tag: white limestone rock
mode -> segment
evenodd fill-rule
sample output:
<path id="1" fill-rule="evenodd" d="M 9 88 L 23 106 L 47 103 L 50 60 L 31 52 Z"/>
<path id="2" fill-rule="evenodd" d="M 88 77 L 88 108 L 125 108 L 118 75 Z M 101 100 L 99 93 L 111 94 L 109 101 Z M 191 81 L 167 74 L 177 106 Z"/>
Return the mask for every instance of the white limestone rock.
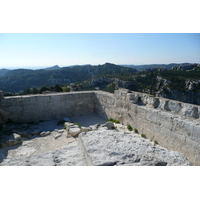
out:
<path id="1" fill-rule="evenodd" d="M 199 116 L 198 111 L 198 107 L 196 106 L 189 105 L 183 108 L 182 109 L 181 111 L 184 116 L 190 116 L 188 117 L 198 118 Z"/>
<path id="2" fill-rule="evenodd" d="M 97 130 L 100 125 L 98 124 L 94 124 L 96 125 L 92 125 L 88 127 L 92 129 L 90 130 Z"/>
<path id="3" fill-rule="evenodd" d="M 64 126 L 67 128 L 65 129 L 69 131 L 70 128 L 79 128 L 79 126 L 78 125 L 74 125 L 74 123 L 66 122 L 65 122 Z"/>
<path id="4" fill-rule="evenodd" d="M 182 107 L 180 102 L 172 101 L 174 100 L 169 100 L 168 104 L 168 108 L 170 112 L 171 111 L 175 113 L 179 113 Z"/>
<path id="5" fill-rule="evenodd" d="M 89 127 L 86 127 L 82 126 L 81 128 L 81 132 L 87 132 L 93 130 Z"/>
<path id="6" fill-rule="evenodd" d="M 16 133 L 13 133 L 14 138 L 16 141 L 20 141 L 21 143 L 22 138 L 20 137 L 22 136 Z"/>
<path id="7" fill-rule="evenodd" d="M 73 125 L 73 124 L 69 122 L 65 122 L 64 125 L 67 130 L 69 127 L 69 126 Z"/>
<path id="8" fill-rule="evenodd" d="M 151 97 L 150 95 L 147 99 L 147 104 L 153 107 L 153 108 L 157 108 L 159 104 L 159 98 L 155 97 Z"/>
<path id="9" fill-rule="evenodd" d="M 78 135 L 81 131 L 81 129 L 79 128 L 69 128 L 69 134 L 74 137 Z"/>
<path id="10" fill-rule="evenodd" d="M 62 133 L 58 133 L 60 132 L 57 133 L 56 132 L 54 136 L 55 140 L 62 136 Z"/>
<path id="11" fill-rule="evenodd" d="M 41 131 L 40 136 L 43 137 L 50 135 L 52 133 L 49 131 L 45 131 L 47 132 L 42 132 Z"/>
<path id="12" fill-rule="evenodd" d="M 86 164 L 85 156 L 84 155 L 80 148 L 80 147 L 77 142 L 73 142 L 68 145 L 56 150 L 39 154 L 30 156 L 28 157 L 6 158 L 3 154 L 1 155 L 0 153 L 0 166 L 85 166 Z"/>
<path id="13" fill-rule="evenodd" d="M 130 101 L 130 102 L 136 104 L 134 103 L 138 103 L 139 97 L 140 96 L 136 93 L 128 93 L 127 96 L 127 100 Z"/>
<path id="14" fill-rule="evenodd" d="M 89 165 L 105 166 L 118 165 L 133 165 L 144 166 L 142 165 L 149 166 L 164 166 L 162 165 L 168 166 L 172 165 L 173 166 L 188 165 L 192 164 L 182 154 L 177 152 L 168 150 L 153 144 L 137 135 L 133 134 L 124 134 L 124 132 L 119 132 L 111 130 L 103 131 L 92 131 L 85 133 L 79 134 L 79 140 L 85 152 L 86 157 Z"/>
<path id="15" fill-rule="evenodd" d="M 109 129 L 113 129 L 114 127 L 114 123 L 109 121 L 107 122 L 101 126 L 103 127 L 107 127 Z"/>
<path id="16" fill-rule="evenodd" d="M 168 105 L 169 100 L 167 100 L 160 98 L 160 102 L 158 103 L 160 103 L 158 107 L 159 109 L 168 111 L 169 110 Z"/>

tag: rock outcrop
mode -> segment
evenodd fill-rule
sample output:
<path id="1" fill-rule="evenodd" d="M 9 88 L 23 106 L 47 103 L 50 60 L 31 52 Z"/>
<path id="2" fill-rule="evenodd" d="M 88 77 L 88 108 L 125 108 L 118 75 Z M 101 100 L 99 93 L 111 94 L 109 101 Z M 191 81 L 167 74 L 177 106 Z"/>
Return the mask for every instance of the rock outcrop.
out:
<path id="1" fill-rule="evenodd" d="M 193 64 L 182 64 L 178 66 L 174 67 L 171 68 L 174 70 L 192 70 L 196 68 L 196 67 L 200 67 L 200 65 L 195 63 Z"/>
<path id="2" fill-rule="evenodd" d="M 88 164 L 90 165 L 101 166 L 128 165 L 135 166 L 173 166 L 190 165 L 190 162 L 181 154 L 177 152 L 171 151 L 153 144 L 146 140 L 135 134 L 124 134 L 124 132 L 120 132 L 111 130 L 103 131 L 92 131 L 85 133 L 81 133 L 79 136 L 80 143 L 81 143 L 85 152 Z"/>
<path id="3" fill-rule="evenodd" d="M 74 135 L 75 138 L 71 137 L 67 137 L 67 130 L 60 129 L 56 129 L 48 134 L 46 134 L 41 137 L 35 138 L 29 141 L 25 140 L 22 145 L 15 149 L 14 150 L 10 149 L 11 153 L 8 153 L 7 158 L 5 153 L 6 149 L 2 149 L 0 152 L 0 165 L 3 166 L 84 166 L 88 165 L 99 166 L 118 166 L 122 165 L 141 166 L 187 166 L 191 164 L 183 154 L 165 149 L 147 139 L 142 138 L 141 135 L 137 134 L 133 131 L 122 131 L 122 125 L 120 130 L 116 130 L 120 127 L 118 125 L 116 128 L 114 122 L 107 122 L 103 125 L 98 124 L 94 126 L 96 130 L 89 129 L 85 127 L 80 127 L 79 130 L 89 130 L 86 132 L 81 132 L 78 136 L 78 140 L 76 139 L 78 135 Z M 69 134 L 71 134 L 70 130 L 72 125 L 66 124 Z M 15 133 L 15 139 L 19 141 L 21 137 Z"/>
<path id="4" fill-rule="evenodd" d="M 90 86 L 94 87 L 98 87 L 102 88 L 112 83 L 116 84 L 115 85 L 115 89 L 123 88 L 127 88 L 135 82 L 133 81 L 123 81 L 116 78 L 109 78 L 101 76 L 93 76 L 90 83 Z"/>

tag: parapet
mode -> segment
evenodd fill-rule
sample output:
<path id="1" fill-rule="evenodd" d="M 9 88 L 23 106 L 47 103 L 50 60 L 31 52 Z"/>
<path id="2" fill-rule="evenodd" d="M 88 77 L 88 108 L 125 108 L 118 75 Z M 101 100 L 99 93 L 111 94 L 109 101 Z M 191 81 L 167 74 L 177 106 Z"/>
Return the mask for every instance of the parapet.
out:
<path id="1" fill-rule="evenodd" d="M 160 110 L 171 112 L 175 114 L 177 114 L 184 118 L 188 118 L 199 119 L 200 117 L 200 106 L 196 105 L 173 100 L 159 97 L 155 97 L 151 95 L 144 93 L 143 93 L 132 91 L 125 89 L 118 89 L 120 90 L 116 90 L 114 94 L 116 98 L 125 100 L 127 102 L 134 103 L 132 104 L 144 105 L 148 107 L 154 108 Z"/>

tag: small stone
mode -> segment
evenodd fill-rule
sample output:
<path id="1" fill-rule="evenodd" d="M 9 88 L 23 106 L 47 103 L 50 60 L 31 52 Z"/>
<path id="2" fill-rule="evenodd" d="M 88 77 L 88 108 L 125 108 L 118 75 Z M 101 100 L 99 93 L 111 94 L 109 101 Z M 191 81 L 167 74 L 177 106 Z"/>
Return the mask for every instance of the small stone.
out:
<path id="1" fill-rule="evenodd" d="M 62 136 L 62 133 L 56 133 L 54 136 L 55 139 L 57 139 Z"/>
<path id="2" fill-rule="evenodd" d="M 65 122 L 64 125 L 66 128 L 67 131 L 69 128 L 69 127 L 73 126 L 73 123 L 67 122 Z"/>
<path id="3" fill-rule="evenodd" d="M 70 128 L 69 131 L 70 135 L 74 137 L 78 135 L 81 131 L 81 129 L 79 128 Z"/>
<path id="4" fill-rule="evenodd" d="M 51 134 L 51 132 L 49 131 L 45 132 L 40 133 L 40 136 L 43 137 L 44 137 Z"/>
<path id="5" fill-rule="evenodd" d="M 109 129 L 113 129 L 114 127 L 114 123 L 112 122 L 107 122 L 103 125 L 101 126 L 103 127 L 107 127 Z"/>
<path id="6" fill-rule="evenodd" d="M 17 141 L 21 141 L 22 140 L 21 135 L 17 134 L 18 133 L 13 133 L 14 139 Z"/>
<path id="7" fill-rule="evenodd" d="M 84 132 L 92 131 L 91 130 L 91 128 L 89 127 L 81 127 L 81 131 Z"/>
<path id="8" fill-rule="evenodd" d="M 100 125 L 98 124 L 94 124 L 96 125 L 92 125 L 88 127 L 92 129 L 90 130 L 97 130 Z"/>

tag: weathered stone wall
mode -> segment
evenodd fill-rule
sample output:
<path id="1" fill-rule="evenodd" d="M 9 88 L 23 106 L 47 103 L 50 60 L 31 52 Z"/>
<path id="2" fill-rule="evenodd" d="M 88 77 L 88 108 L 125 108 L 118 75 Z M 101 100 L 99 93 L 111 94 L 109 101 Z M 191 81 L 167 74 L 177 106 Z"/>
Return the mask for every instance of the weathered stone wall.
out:
<path id="1" fill-rule="evenodd" d="M 100 92 L 96 94 L 96 102 L 95 111 L 102 116 L 106 118 L 112 118 L 118 120 L 122 123 L 126 125 L 130 125 L 134 128 L 138 129 L 139 133 L 144 134 L 149 138 L 157 141 L 161 145 L 172 150 L 178 151 L 184 154 L 190 161 L 196 165 L 200 165 L 200 131 L 199 106 L 184 103 L 167 99 L 160 98 L 156 98 L 146 94 L 135 92 L 129 93 L 128 90 L 121 89 L 116 91 L 113 95 Z"/>
<path id="2" fill-rule="evenodd" d="M 190 161 L 196 165 L 200 165 L 200 107 L 195 105 L 180 102 L 163 98 L 153 97 L 147 94 L 135 92 L 128 92 L 128 90 L 120 89 L 113 94 L 101 91 L 76 92 L 52 94 L 11 97 L 7 97 L 0 99 L 0 117 L 3 122 L 9 119 L 15 122 L 25 123 L 33 121 L 56 119 L 63 117 L 69 117 L 92 113 L 95 112 L 106 119 L 112 118 L 119 121 L 125 125 L 130 125 L 134 128 L 138 129 L 139 133 L 145 134 L 149 138 L 156 141 L 161 145 L 171 150 L 179 151 L 185 155 Z"/>
<path id="3" fill-rule="evenodd" d="M 57 119 L 63 117 L 68 117 L 86 114 L 92 113 L 94 110 L 94 92 L 72 92 L 70 93 L 63 93 L 53 94 L 24 96 L 8 97 L 1 99 L 0 104 L 0 112 L 2 121 L 6 121 L 6 120 L 10 119 L 15 122 L 24 123 L 35 121 L 44 120 Z"/>

